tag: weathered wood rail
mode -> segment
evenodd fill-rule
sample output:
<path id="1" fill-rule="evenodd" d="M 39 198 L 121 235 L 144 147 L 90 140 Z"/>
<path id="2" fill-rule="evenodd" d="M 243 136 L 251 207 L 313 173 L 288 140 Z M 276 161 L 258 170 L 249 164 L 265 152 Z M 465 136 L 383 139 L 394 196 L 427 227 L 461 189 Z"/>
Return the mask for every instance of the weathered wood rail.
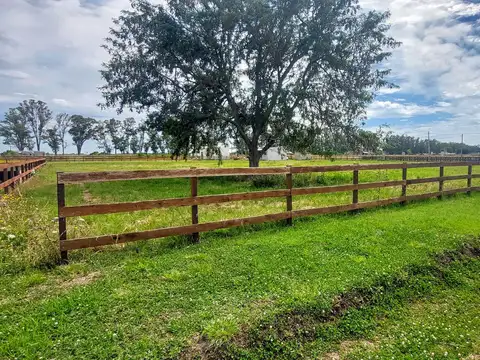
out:
<path id="1" fill-rule="evenodd" d="M 25 161 L 9 163 L 0 163 L 0 190 L 3 189 L 6 194 L 7 194 L 19 184 L 24 182 L 30 178 L 36 170 L 43 166 L 46 162 L 44 158 L 36 158 Z"/>
<path id="2" fill-rule="evenodd" d="M 404 204 L 409 201 L 438 197 L 459 193 L 469 193 L 473 191 L 479 191 L 480 187 L 472 187 L 472 179 L 480 178 L 480 174 L 473 174 L 472 169 L 476 163 L 452 162 L 448 163 L 416 163 L 341 165 L 328 166 L 252 168 L 190 169 L 131 171 L 80 173 L 57 173 L 57 188 L 60 248 L 62 260 L 67 262 L 67 252 L 71 250 L 178 235 L 192 235 L 194 241 L 198 241 L 198 233 L 225 228 L 262 223 L 272 221 L 285 220 L 291 225 L 294 218 L 305 216 L 352 211 L 397 203 Z M 119 203 L 97 204 L 74 206 L 65 206 L 65 186 L 69 184 L 163 178 L 191 178 L 191 197 Z M 73 239 L 67 239 L 67 218 L 69 217 L 126 212 L 162 208 L 191 206 L 192 225 L 164 228 L 130 233 L 106 235 Z M 234 201 L 266 199 L 266 198 L 285 197 L 286 203 L 286 212 L 236 219 L 204 223 L 199 223 L 199 205 L 215 204 Z M 198 179 L 204 177 L 233 176 L 259 176 L 261 175 L 278 175 L 285 176 L 286 189 L 242 193 L 198 196 Z M 353 171 L 353 184 L 302 188 L 293 188 L 293 178 L 296 174 L 333 172 L 336 171 Z M 300 210 L 293 210 L 293 197 L 301 195 L 352 191 L 352 204 Z M 359 190 L 401 186 L 401 197 L 359 203 Z M 402 170 L 402 180 L 363 183 L 359 183 L 359 171 L 382 170 L 383 169 Z M 416 179 L 407 179 L 408 169 L 439 167 L 439 177 Z M 416 195 L 407 195 L 408 185 L 427 183 L 439 182 L 438 191 Z M 452 190 L 443 190 L 444 181 L 466 180 L 466 187 Z M 465 167 L 466 175 L 444 176 L 445 167 Z"/>

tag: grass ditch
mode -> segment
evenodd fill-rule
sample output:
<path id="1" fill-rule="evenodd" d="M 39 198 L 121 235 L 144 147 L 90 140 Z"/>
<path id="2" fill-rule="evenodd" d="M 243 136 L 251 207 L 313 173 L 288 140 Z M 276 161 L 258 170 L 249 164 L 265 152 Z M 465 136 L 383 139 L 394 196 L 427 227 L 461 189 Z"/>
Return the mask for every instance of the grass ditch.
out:
<path id="1" fill-rule="evenodd" d="M 480 268 L 480 239 L 476 238 L 463 244 L 455 250 L 450 250 L 434 256 L 434 263 L 427 265 L 414 265 L 406 267 L 396 274 L 383 276 L 367 287 L 363 286 L 353 287 L 332 299 L 318 299 L 317 303 L 307 307 L 294 309 L 250 325 L 227 341 L 211 341 L 205 336 L 201 338 L 189 348 L 183 351 L 180 357 L 184 359 L 200 358 L 205 359 L 277 359 L 310 358 L 340 359 L 339 354 L 335 352 L 326 352 L 340 344 L 355 344 L 355 340 L 365 347 L 373 347 L 373 342 L 359 340 L 375 332 L 383 319 L 396 316 L 400 309 L 415 301 L 437 295 L 443 290 L 450 290 L 463 287 L 466 283 L 465 272 L 477 275 Z M 468 352 L 460 353 L 460 346 L 456 346 L 450 357 L 457 358 L 462 355 L 469 356 Z M 356 355 L 362 359 L 366 352 L 357 349 Z M 423 356 L 435 358 L 435 353 L 422 352 Z M 448 358 L 448 351 L 443 351 L 438 355 L 442 358 Z M 480 276 L 476 283 L 480 286 Z M 348 349 L 349 353 L 354 353 L 353 349 Z"/>

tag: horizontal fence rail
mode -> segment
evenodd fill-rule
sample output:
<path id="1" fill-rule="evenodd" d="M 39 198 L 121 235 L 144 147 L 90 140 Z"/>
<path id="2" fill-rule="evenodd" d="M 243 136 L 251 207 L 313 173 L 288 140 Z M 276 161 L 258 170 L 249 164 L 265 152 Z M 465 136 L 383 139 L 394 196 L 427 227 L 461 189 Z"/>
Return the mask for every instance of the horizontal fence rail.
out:
<path id="1" fill-rule="evenodd" d="M 5 194 L 7 194 L 17 186 L 17 184 L 22 183 L 28 180 L 33 174 L 36 170 L 43 166 L 46 162 L 44 158 L 37 159 L 31 159 L 27 161 L 23 161 L 10 163 L 0 163 L 0 189 L 4 190 Z"/>
<path id="2" fill-rule="evenodd" d="M 475 162 L 480 163 L 480 154 L 464 155 L 447 154 L 443 155 L 442 154 L 420 155 L 348 155 L 336 155 L 328 156 L 314 155 L 310 157 L 314 160 L 350 160 L 348 161 L 357 160 L 366 160 L 389 161 L 416 162 L 450 162 L 454 161 L 469 162 Z"/>
<path id="3" fill-rule="evenodd" d="M 469 193 L 480 190 L 480 187 L 472 187 L 472 179 L 480 178 L 480 174 L 473 174 L 472 167 L 478 163 L 450 162 L 448 163 L 417 163 L 373 164 L 298 167 L 244 168 L 222 168 L 128 171 L 81 173 L 57 173 L 57 191 L 61 260 L 67 261 L 68 251 L 78 249 L 178 235 L 192 235 L 193 241 L 198 241 L 198 233 L 207 231 L 262 223 L 272 221 L 286 220 L 290 226 L 294 218 L 306 216 L 353 211 L 392 204 L 425 199 L 460 193 Z M 190 178 L 191 197 L 140 201 L 132 202 L 95 204 L 72 206 L 65 206 L 65 186 L 71 184 L 148 179 L 166 179 L 169 178 Z M 180 207 L 191 206 L 192 216 L 192 225 L 172 227 L 136 232 L 71 239 L 67 239 L 67 218 L 72 217 L 138 211 L 160 208 Z M 286 212 L 236 219 L 204 223 L 198 221 L 199 205 L 216 204 L 235 201 L 267 199 L 265 198 L 286 198 Z M 204 177 L 235 176 L 260 176 L 263 175 L 274 175 L 285 176 L 286 189 L 271 190 L 243 193 L 198 196 L 198 179 Z M 353 183 L 342 185 L 300 188 L 293 187 L 293 178 L 296 174 L 313 173 L 325 173 L 335 171 L 353 172 Z M 293 196 L 334 193 L 352 191 L 352 202 L 349 204 L 301 210 L 293 210 Z M 363 183 L 359 183 L 359 171 L 384 170 L 402 170 L 402 180 Z M 364 202 L 359 202 L 359 191 L 369 189 L 378 189 L 387 187 L 401 187 L 401 197 Z M 408 169 L 439 167 L 439 176 L 420 179 L 407 179 Z M 408 185 L 420 184 L 438 182 L 438 191 L 415 195 L 407 195 Z M 444 190 L 444 181 L 466 180 L 466 188 Z M 444 176 L 444 170 L 449 167 L 464 167 L 467 171 L 466 175 Z"/>

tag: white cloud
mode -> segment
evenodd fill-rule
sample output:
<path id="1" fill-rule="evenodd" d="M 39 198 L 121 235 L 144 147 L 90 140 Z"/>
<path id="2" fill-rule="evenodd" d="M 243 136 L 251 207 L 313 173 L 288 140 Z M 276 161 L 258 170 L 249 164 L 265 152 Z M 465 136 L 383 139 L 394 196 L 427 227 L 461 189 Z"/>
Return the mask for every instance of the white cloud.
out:
<path id="1" fill-rule="evenodd" d="M 448 119 L 424 124 L 429 128 L 442 134 L 480 133 L 480 65 L 480 51 L 479 44 L 480 21 L 467 21 L 461 18 L 480 14 L 480 4 L 459 0 L 361 0 L 361 4 L 367 8 L 391 11 L 391 35 L 403 43 L 401 47 L 395 50 L 389 62 L 395 82 L 401 87 L 401 93 L 409 95 L 410 102 L 416 95 L 434 104 L 428 107 L 411 104 L 380 104 L 374 101 L 369 112 L 370 116 L 388 117 L 387 111 L 401 118 L 413 116 L 447 112 L 451 115 Z M 399 130 L 404 131 L 418 132 L 418 128 L 408 123 Z M 480 136 L 469 136 L 469 141 L 480 144 Z M 425 133 L 423 129 L 418 133 Z"/>
<path id="2" fill-rule="evenodd" d="M 25 79 L 29 78 L 29 74 L 26 73 L 22 71 L 16 70 L 7 70 L 9 69 L 1 70 L 0 68 L 0 77 L 5 77 L 17 79 Z"/>
<path id="3" fill-rule="evenodd" d="M 443 107 L 439 106 L 421 106 L 416 104 L 408 103 L 403 103 L 388 101 L 374 101 L 372 105 L 369 108 L 367 112 L 368 117 L 373 118 L 410 118 L 416 116 L 422 115 L 426 115 L 438 113 L 444 111 Z"/>
<path id="4" fill-rule="evenodd" d="M 51 101 L 55 104 L 66 107 L 67 106 L 71 106 L 72 104 L 66 100 L 64 99 L 59 99 L 55 98 Z"/>
<path id="5" fill-rule="evenodd" d="M 0 110 L 4 110 L 26 98 L 36 98 L 46 101 L 54 111 L 64 111 L 99 117 L 116 116 L 114 110 L 102 111 L 95 105 L 103 99 L 97 89 L 102 83 L 98 70 L 109 57 L 100 46 L 107 35 L 113 18 L 118 16 L 121 10 L 129 8 L 129 0 L 96 0 L 88 5 L 86 0 L 1 0 L 0 25 Z M 480 13 L 480 4 L 467 2 L 463 0 L 360 0 L 364 7 L 391 11 L 391 35 L 404 44 L 394 52 L 388 64 L 393 70 L 392 76 L 400 89 L 381 89 L 382 98 L 373 103 L 368 111 L 369 117 L 411 119 L 417 116 L 447 112 L 452 115 L 450 119 L 424 125 L 437 132 L 451 132 L 480 133 L 480 85 L 479 22 L 462 22 L 457 19 L 462 16 L 472 16 Z M 399 131 L 418 131 L 411 121 L 405 121 Z M 428 106 L 414 102 L 415 94 L 430 101 L 432 105 Z M 418 134 L 424 133 L 425 128 L 419 127 Z"/>

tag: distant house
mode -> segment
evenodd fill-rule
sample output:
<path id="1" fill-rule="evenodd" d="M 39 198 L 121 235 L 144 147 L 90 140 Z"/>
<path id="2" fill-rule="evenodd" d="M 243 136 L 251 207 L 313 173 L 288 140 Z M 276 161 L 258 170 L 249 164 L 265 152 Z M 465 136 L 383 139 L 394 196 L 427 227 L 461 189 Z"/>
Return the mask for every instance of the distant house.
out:
<path id="1" fill-rule="evenodd" d="M 268 149 L 266 153 L 262 156 L 261 160 L 274 161 L 284 160 L 288 160 L 288 156 L 286 152 L 282 149 L 278 147 L 273 147 L 269 149 Z"/>

